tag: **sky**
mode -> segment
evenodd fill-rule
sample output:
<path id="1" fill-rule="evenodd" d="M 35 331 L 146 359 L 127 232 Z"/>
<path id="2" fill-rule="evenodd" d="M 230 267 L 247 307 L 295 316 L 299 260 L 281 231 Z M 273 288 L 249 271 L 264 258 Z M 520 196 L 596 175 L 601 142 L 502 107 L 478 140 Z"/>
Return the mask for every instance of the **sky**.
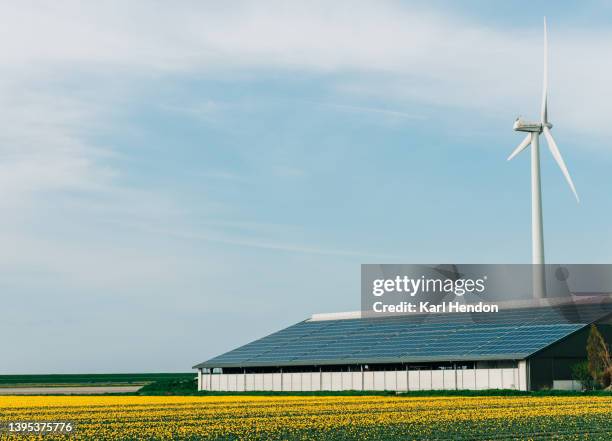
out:
<path id="1" fill-rule="evenodd" d="M 511 130 L 515 117 L 538 118 L 542 83 L 542 20 L 546 14 L 549 28 L 549 115 L 554 135 L 582 199 L 578 205 L 545 146 L 541 149 L 546 257 L 550 263 L 612 263 L 612 173 L 612 82 L 612 7 L 605 2 L 388 1 L 366 2 L 194 2 L 5 2 L 0 5 L 0 229 L 0 374 L 189 371 L 195 364 L 318 313 L 359 309 L 360 263 L 530 263 L 530 198 L 529 153 L 507 163 L 506 158 L 523 137 Z"/>

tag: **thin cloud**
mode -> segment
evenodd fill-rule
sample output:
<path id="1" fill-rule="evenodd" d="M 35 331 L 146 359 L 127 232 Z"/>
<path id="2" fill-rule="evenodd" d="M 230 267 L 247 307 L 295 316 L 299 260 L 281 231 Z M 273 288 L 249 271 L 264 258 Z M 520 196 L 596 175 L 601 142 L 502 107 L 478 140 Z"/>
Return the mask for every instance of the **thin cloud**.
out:
<path id="1" fill-rule="evenodd" d="M 183 229 L 177 230 L 165 228 L 160 228 L 149 225 L 112 220 L 107 220 L 107 222 L 119 225 L 128 228 L 155 234 L 161 234 L 176 238 L 231 245 L 235 246 L 287 252 L 293 253 L 334 256 L 386 259 L 390 260 L 399 258 L 400 256 L 357 251 L 304 246 L 304 245 L 279 242 L 255 240 L 244 238 L 230 236 L 225 234 L 193 232 Z"/>
<path id="2" fill-rule="evenodd" d="M 368 113 L 372 113 L 395 118 L 417 119 L 424 119 L 424 116 L 416 114 L 405 112 L 373 107 L 365 106 L 348 105 L 344 104 L 330 103 L 323 103 L 324 106 L 353 112 Z"/>

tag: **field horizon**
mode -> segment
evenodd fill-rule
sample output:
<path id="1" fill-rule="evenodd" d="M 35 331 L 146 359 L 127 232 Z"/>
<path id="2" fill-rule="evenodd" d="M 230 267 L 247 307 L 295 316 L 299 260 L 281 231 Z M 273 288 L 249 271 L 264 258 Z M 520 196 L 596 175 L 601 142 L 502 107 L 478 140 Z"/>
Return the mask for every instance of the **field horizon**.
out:
<path id="1" fill-rule="evenodd" d="M 0 388 L 5 387 L 23 386 L 27 385 L 46 386 L 50 387 L 55 386 L 63 386 L 68 385 L 73 386 L 81 384 L 89 385 L 94 384 L 102 384 L 106 385 L 117 384 L 147 384 L 158 381 L 167 380 L 187 380 L 195 377 L 195 373 L 189 373 L 184 372 L 180 373 L 106 373 L 84 374 L 18 374 L 0 375 Z"/>

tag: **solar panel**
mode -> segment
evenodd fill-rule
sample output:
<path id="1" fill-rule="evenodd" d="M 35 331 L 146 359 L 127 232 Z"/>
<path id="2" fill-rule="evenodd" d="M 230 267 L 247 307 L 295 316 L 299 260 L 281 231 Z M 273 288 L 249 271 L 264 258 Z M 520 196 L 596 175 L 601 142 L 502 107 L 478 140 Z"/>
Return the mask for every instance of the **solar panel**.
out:
<path id="1" fill-rule="evenodd" d="M 226 353 L 201 364 L 196 367 L 234 367 L 282 365 L 303 365 L 350 362 L 370 363 L 396 361 L 407 362 L 446 357 L 455 361 L 462 360 L 490 358 L 524 358 L 612 312 L 612 304 L 587 304 L 548 308 L 515 309 L 488 314 L 471 314 L 467 313 L 437 314 L 316 321 L 304 321 Z"/>

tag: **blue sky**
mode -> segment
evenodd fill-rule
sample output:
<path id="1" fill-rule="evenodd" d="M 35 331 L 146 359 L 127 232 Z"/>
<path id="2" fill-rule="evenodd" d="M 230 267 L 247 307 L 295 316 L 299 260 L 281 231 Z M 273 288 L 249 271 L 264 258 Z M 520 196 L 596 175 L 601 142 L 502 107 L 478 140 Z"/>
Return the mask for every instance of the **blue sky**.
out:
<path id="1" fill-rule="evenodd" d="M 0 330 L 4 355 L 0 373 L 184 371 L 196 363 L 316 313 L 358 309 L 360 263 L 522 263 L 530 260 L 529 157 L 525 154 L 508 164 L 504 159 L 523 138 L 511 130 L 515 116 L 537 117 L 541 88 L 542 15 L 548 15 L 550 47 L 550 114 L 554 134 L 582 199 L 578 206 L 545 147 L 542 154 L 546 254 L 549 262 L 610 263 L 611 113 L 611 8 L 604 2 L 547 2 L 430 2 L 281 2 L 220 4 L 145 2 L 90 4 L 55 2 L 47 7 L 25 2 L 0 7 L 7 24 L 0 45 L 2 129 L 0 139 L 0 290 L 3 308 Z"/>

